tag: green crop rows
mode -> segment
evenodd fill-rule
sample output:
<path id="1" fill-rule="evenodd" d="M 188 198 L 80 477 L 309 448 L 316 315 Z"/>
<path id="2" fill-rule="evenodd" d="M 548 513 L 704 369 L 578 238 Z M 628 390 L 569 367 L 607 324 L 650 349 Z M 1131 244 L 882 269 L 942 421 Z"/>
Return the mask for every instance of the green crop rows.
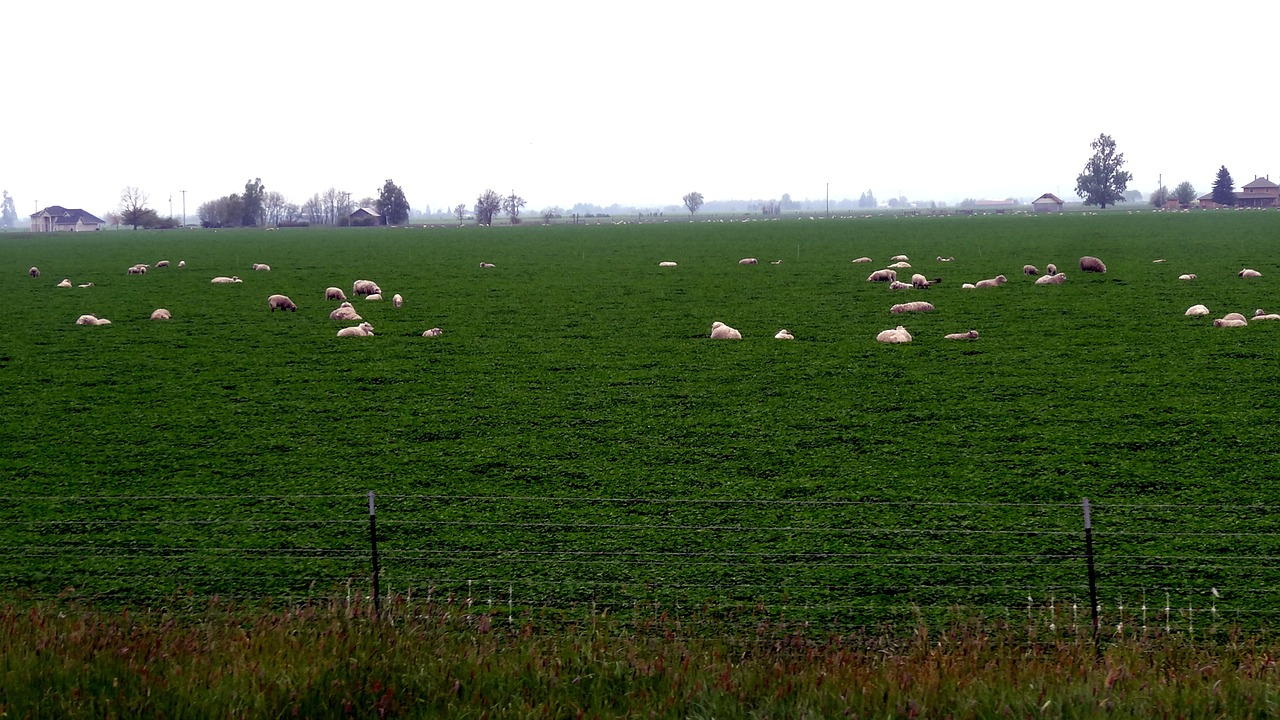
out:
<path id="1" fill-rule="evenodd" d="M 0 237 L 0 289 L 6 299 L 0 354 L 0 547 L 0 583 L 8 592 L 153 599 L 182 594 L 288 598 L 369 584 L 368 491 L 376 492 L 383 587 L 520 606 L 688 604 L 809 608 L 820 616 L 865 619 L 916 607 L 1008 608 L 1084 597 L 1080 498 L 1092 499 L 1103 601 L 1204 606 L 1266 622 L 1280 607 L 1269 591 L 1277 578 L 1280 322 L 1220 330 L 1210 322 L 1228 311 L 1279 310 L 1278 213 L 1104 214 L 1100 215 L 888 218 L 563 227 L 301 230 Z M 405 297 L 405 307 L 354 300 L 378 336 L 338 339 L 323 289 L 363 277 Z M 864 278 L 899 252 L 938 286 L 893 292 Z M 1020 268 L 1054 262 L 1069 275 L 1064 286 L 1036 287 Z M 902 323 L 916 336 L 911 345 L 880 345 L 875 333 Z M 934 302 L 933 314 L 892 316 L 888 306 L 917 298 Z M 715 319 L 740 329 L 741 343 L 706 339 Z M 1081 275 L 1075 261 L 1086 253 L 1107 261 L 1107 275 Z M 963 290 L 959 285 L 1003 273 L 1011 282 L 997 289 Z M 162 259 L 188 263 L 129 277 L 125 268 Z M 270 293 L 292 296 L 298 313 L 267 312 Z M 110 327 L 74 326 L 83 312 L 112 319 Z M 977 342 L 943 341 L 942 335 L 976 328 Z M 1182 316 L 1196 302 L 1210 306 L 1209 319 Z M 242 284 L 211 285 L 212 276 L 236 274 Z M 157 306 L 173 311 L 168 323 L 147 319 Z M 1235 277 L 1244 266 L 1262 271 L 1260 280 Z M 54 288 L 63 277 L 92 288 Z M 784 326 L 795 342 L 771 339 Z"/>

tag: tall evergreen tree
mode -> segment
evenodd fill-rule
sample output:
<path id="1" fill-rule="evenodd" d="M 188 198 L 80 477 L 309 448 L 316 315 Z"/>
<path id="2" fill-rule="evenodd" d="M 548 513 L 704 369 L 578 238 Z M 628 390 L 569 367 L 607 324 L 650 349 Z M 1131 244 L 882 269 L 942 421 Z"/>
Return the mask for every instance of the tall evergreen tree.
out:
<path id="1" fill-rule="evenodd" d="M 1235 202 L 1234 185 L 1233 180 L 1227 168 L 1223 164 L 1217 173 L 1216 178 L 1212 186 L 1212 198 L 1213 202 L 1220 205 L 1233 206 Z"/>

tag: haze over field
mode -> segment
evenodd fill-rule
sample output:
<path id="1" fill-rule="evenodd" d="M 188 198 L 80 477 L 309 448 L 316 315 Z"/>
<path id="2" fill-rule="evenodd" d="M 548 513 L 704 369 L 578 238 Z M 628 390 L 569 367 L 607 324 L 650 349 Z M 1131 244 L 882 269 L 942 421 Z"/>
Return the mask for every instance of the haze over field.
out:
<path id="1" fill-rule="evenodd" d="M 694 189 L 710 200 L 794 198 L 857 198 L 861 192 L 954 203 L 964 198 L 1033 198 L 1048 191 L 1070 201 L 1093 137 L 1111 134 L 1143 193 L 1188 180 L 1203 194 L 1220 164 L 1229 167 L 1238 186 L 1260 175 L 1280 174 L 1280 146 L 1259 141 L 1257 126 L 1274 108 L 1253 64 L 1265 56 L 1276 8 L 1217 14 L 1098 2 L 878 5 L 695 3 L 594 4 L 557 0 L 533 5 L 500 0 L 478 11 L 473 3 L 200 3 L 177 6 L 152 0 L 127 0 L 124 4 L 20 3 L 4 13 L 11 32 L 0 49 L 0 65 L 10 70 L 12 99 L 0 135 L 0 185 L 14 197 L 21 216 L 53 203 L 103 214 L 117 207 L 123 186 L 142 188 L 161 213 L 185 209 L 240 190 L 253 177 L 297 204 L 331 186 L 367 198 L 392 177 L 416 210 L 468 205 L 486 188 L 521 194 L 533 209 L 582 203 L 664 208 Z"/>

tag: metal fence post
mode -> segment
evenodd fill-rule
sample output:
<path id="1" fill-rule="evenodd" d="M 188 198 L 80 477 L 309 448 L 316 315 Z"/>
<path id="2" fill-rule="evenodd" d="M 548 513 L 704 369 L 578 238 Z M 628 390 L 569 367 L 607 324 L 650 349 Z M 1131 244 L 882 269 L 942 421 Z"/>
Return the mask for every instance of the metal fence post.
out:
<path id="1" fill-rule="evenodd" d="M 1087 497 L 1083 499 L 1084 527 L 1086 548 L 1086 557 L 1093 628 L 1093 636 L 1096 642 L 1099 631 L 1099 617 L 1096 580 L 1092 534 L 1090 505 Z"/>

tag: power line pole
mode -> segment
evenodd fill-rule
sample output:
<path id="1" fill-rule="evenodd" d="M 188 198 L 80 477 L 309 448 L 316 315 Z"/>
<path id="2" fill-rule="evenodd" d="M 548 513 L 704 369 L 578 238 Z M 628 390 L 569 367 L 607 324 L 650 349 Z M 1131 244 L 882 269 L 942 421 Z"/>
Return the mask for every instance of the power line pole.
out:
<path id="1" fill-rule="evenodd" d="M 182 196 L 182 201 L 183 227 L 185 228 L 186 224 L 186 220 L 185 199 L 186 190 L 181 190 Z"/>

